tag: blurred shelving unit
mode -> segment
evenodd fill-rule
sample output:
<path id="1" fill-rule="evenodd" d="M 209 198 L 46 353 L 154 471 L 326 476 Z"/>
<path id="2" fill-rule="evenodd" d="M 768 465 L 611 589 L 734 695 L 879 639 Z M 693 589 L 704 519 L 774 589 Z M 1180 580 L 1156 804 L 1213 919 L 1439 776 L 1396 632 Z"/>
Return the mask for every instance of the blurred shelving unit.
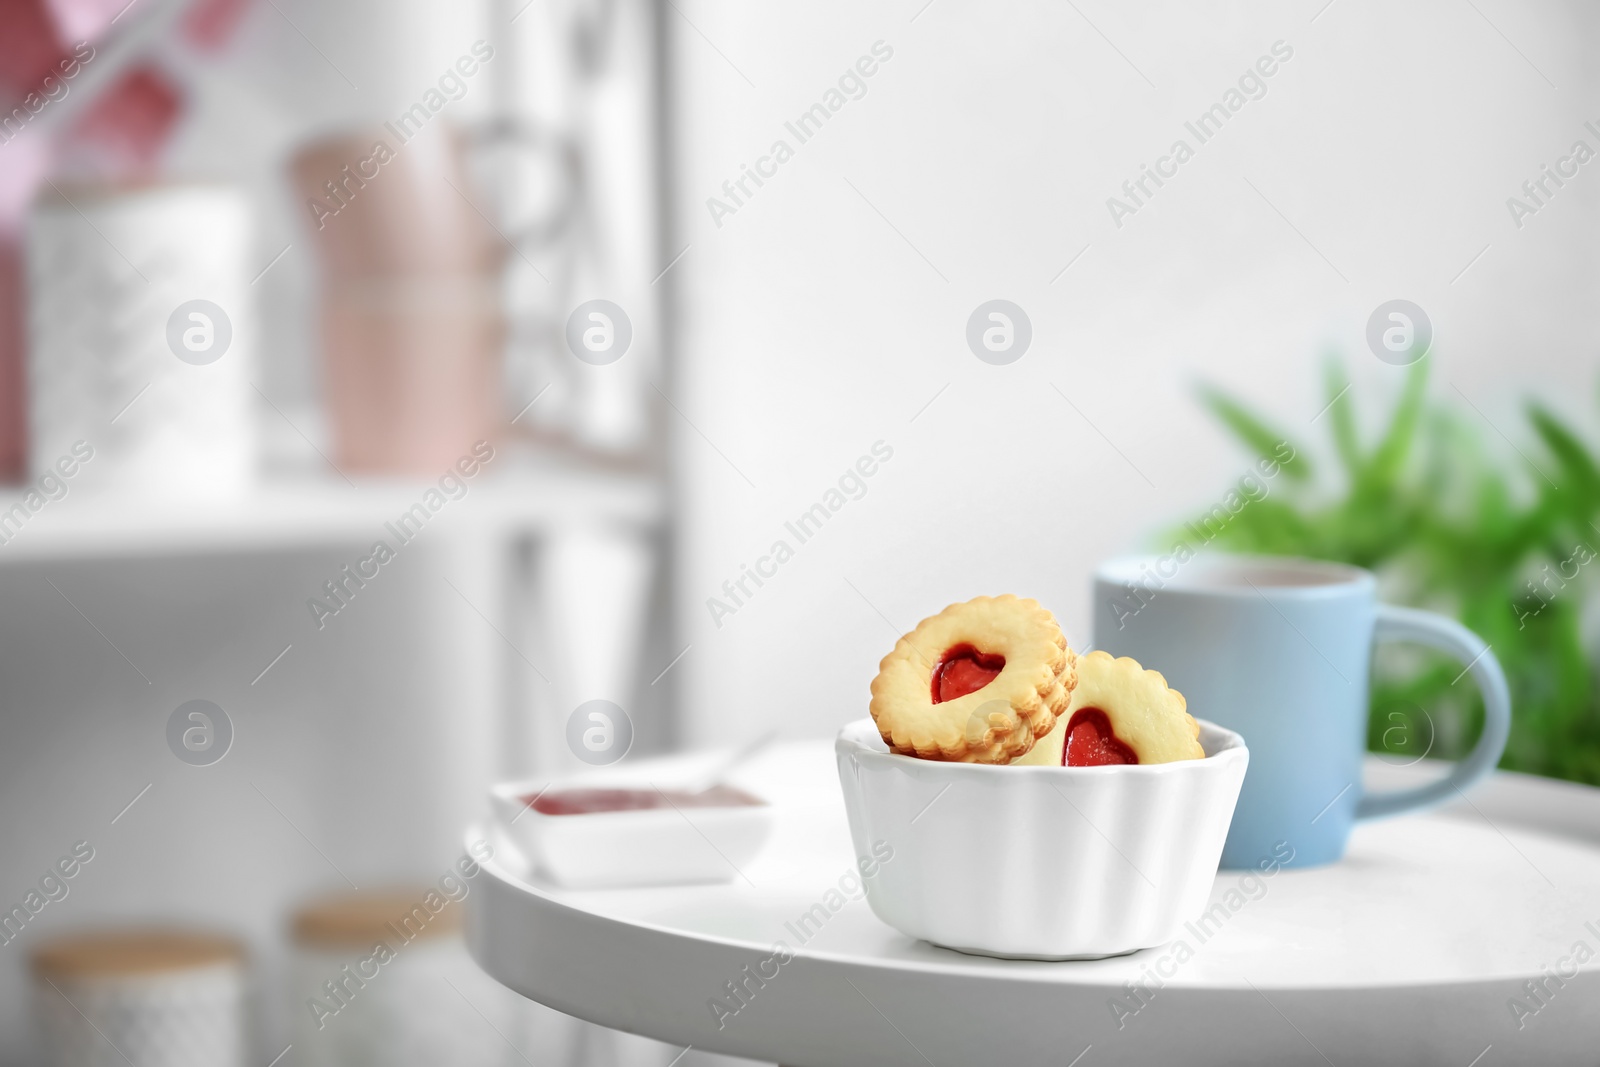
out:
<path id="1" fill-rule="evenodd" d="M 682 247 L 664 248 L 659 207 L 661 93 L 655 0 L 566 5 L 288 2 L 254 6 L 235 52 L 200 63 L 175 41 L 190 0 L 145 0 L 119 12 L 69 94 L 39 114 L 37 136 L 62 134 L 118 79 L 152 58 L 186 87 L 195 105 L 170 160 L 174 174 L 227 175 L 258 198 L 258 345 L 277 360 L 257 384 L 260 477 L 234 493 L 205 496 L 95 484 L 103 463 L 42 502 L 26 485 L 0 487 L 0 721 L 0 797 L 33 813 L 0 829 L 10 885 L 21 885 L 66 842 L 91 835 L 107 877 L 75 886 L 70 908 L 53 907 L 46 924 L 109 926 L 156 917 L 226 929 L 249 944 L 260 991 L 258 1063 L 285 1056 L 293 1005 L 279 1004 L 285 963 L 282 918 L 308 896 L 351 885 L 427 884 L 457 858 L 460 827 L 480 816 L 489 781 L 579 766 L 565 734 L 571 712 L 588 699 L 613 699 L 633 717 L 635 753 L 671 743 L 673 667 L 686 653 L 670 629 L 669 508 L 661 397 L 669 390 L 664 302 Z M 309 294 L 324 291 L 301 204 L 280 172 L 300 145 L 333 132 L 377 124 L 403 111 L 440 76 L 434 53 L 455 45 L 429 26 L 494 41 L 495 64 L 447 118 L 471 145 L 472 199 L 504 239 L 505 398 L 493 462 L 453 496 L 436 478 L 364 477 L 319 465 L 322 453 L 345 465 L 325 423 L 338 417 L 315 383 L 331 349 L 317 351 Z M 225 760 L 200 768 L 173 756 L 164 729 L 177 706 L 198 697 L 217 703 L 238 727 Z M 593 366 L 570 352 L 564 326 L 577 304 L 602 297 L 625 308 L 633 329 L 625 360 Z M 36 1062 L 27 1034 L 25 957 L 16 948 L 0 962 L 0 1063 Z M 408 545 L 377 581 L 344 576 L 376 540 Z M 444 494 L 417 535 L 400 539 L 394 527 L 435 491 Z M 607 1049 L 606 1038 L 587 1031 L 569 1039 L 572 1049 Z"/>
<path id="2" fill-rule="evenodd" d="M 395 538 L 388 528 L 438 484 L 390 478 L 348 483 L 337 478 L 268 479 L 237 497 L 206 500 L 115 492 L 98 493 L 70 488 L 67 495 L 28 513 L 21 490 L 8 487 L 0 498 L 0 564 L 236 552 L 268 553 Z M 565 460 L 530 460 L 466 481 L 467 491 L 457 499 L 449 496 L 429 521 L 449 531 L 471 530 L 475 536 L 524 536 L 595 525 L 651 529 L 663 518 L 664 494 L 659 479 Z M 6 520 L 18 504 L 26 516 Z"/>
<path id="3" fill-rule="evenodd" d="M 453 497 L 433 479 L 343 477 L 331 470 L 267 476 L 234 496 L 203 499 L 67 482 L 67 494 L 5 524 L 27 487 L 0 489 L 0 631 L 0 722 L 7 724 L 0 769 L 8 803 L 53 793 L 69 765 L 75 794 L 0 832 L 7 856 L 52 856 L 62 842 L 91 837 L 112 877 L 74 888 L 72 909 L 57 909 L 65 929 L 167 918 L 222 928 L 249 944 L 264 994 L 251 1011 L 273 1011 L 287 978 L 281 918 L 310 895 L 355 885 L 426 884 L 455 861 L 460 826 L 479 816 L 487 783 L 569 761 L 564 731 L 570 710 L 600 696 L 627 704 L 643 747 L 666 737 L 653 679 L 676 652 L 653 644 L 648 617 L 659 609 L 659 546 L 666 523 L 666 490 L 659 473 L 510 442 Z M 239 731 L 227 757 L 213 767 L 187 766 L 168 754 L 163 728 L 174 707 L 199 697 L 226 709 Z M 25 956 L 13 955 L 0 972 L 0 1061 L 29 1063 Z M 323 590 L 379 539 L 398 549 L 396 560 L 342 605 Z M 264 1063 L 290 1041 L 292 1014 L 262 1016 Z M 393 530 L 431 491 L 442 493 L 425 525 L 403 542 Z M 320 627 L 308 597 L 336 605 L 341 615 Z"/>

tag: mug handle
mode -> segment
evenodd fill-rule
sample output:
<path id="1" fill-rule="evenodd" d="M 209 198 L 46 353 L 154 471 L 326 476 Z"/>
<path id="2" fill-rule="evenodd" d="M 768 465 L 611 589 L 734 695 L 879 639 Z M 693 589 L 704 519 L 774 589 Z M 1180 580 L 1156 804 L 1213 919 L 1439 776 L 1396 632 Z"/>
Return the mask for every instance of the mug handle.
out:
<path id="1" fill-rule="evenodd" d="M 1510 727 L 1511 701 L 1503 669 L 1487 644 L 1479 636 L 1453 620 L 1431 612 L 1383 604 L 1377 606 L 1375 641 L 1408 641 L 1448 653 L 1467 665 L 1463 673 L 1471 673 L 1484 698 L 1485 716 L 1481 735 L 1473 750 L 1440 780 L 1406 790 L 1363 795 L 1356 809 L 1356 819 L 1384 817 L 1434 806 L 1453 798 L 1494 769 L 1506 745 Z"/>

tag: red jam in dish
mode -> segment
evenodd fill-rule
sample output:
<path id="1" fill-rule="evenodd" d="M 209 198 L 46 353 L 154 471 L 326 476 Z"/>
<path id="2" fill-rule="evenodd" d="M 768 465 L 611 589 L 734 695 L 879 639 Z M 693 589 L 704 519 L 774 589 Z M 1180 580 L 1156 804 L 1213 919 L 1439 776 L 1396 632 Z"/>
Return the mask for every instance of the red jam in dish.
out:
<path id="1" fill-rule="evenodd" d="M 1004 656 L 985 654 L 966 643 L 947 649 L 934 671 L 932 677 L 932 699 L 935 704 L 953 700 L 983 688 L 1001 672 L 1005 664 Z"/>
<path id="2" fill-rule="evenodd" d="M 670 808 L 694 808 L 760 806 L 762 801 L 741 791 L 725 786 L 716 786 L 696 793 L 672 790 L 612 788 L 578 788 L 524 796 L 523 802 L 537 812 L 547 815 L 571 815 Z"/>
<path id="3" fill-rule="evenodd" d="M 1138 757 L 1129 746 L 1116 737 L 1106 713 L 1099 708 L 1085 707 L 1073 714 L 1066 727 L 1068 734 L 1063 750 L 1063 766 L 1092 766 L 1138 764 Z"/>

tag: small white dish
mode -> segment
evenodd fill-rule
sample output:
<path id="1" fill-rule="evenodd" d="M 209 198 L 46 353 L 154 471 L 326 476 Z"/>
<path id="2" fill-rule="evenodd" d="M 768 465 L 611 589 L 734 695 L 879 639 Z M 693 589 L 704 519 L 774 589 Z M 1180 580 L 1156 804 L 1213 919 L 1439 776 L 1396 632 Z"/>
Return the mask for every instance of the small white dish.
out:
<path id="1" fill-rule="evenodd" d="M 643 766 L 562 779 L 534 779 L 501 783 L 490 788 L 497 824 L 536 871 L 561 887 L 578 889 L 723 882 L 735 879 L 765 843 L 772 826 L 772 807 L 762 799 L 742 789 L 755 803 L 719 806 L 688 806 L 676 794 L 686 783 Z M 663 798 L 661 807 L 550 815 L 530 805 L 531 798 L 551 799 L 573 791 L 622 790 Z"/>
<path id="2" fill-rule="evenodd" d="M 1202 720 L 1199 739 L 1207 758 L 1161 764 L 1093 767 L 997 766 L 932 761 L 891 754 L 870 717 L 850 723 L 837 735 L 835 753 L 855 851 L 864 856 L 887 844 L 893 854 L 866 887 L 873 913 L 904 934 L 963 952 L 1009 958 L 1051 960 L 1103 958 L 1167 943 L 1204 910 L 1248 762 L 1248 752 L 1240 735 Z"/>

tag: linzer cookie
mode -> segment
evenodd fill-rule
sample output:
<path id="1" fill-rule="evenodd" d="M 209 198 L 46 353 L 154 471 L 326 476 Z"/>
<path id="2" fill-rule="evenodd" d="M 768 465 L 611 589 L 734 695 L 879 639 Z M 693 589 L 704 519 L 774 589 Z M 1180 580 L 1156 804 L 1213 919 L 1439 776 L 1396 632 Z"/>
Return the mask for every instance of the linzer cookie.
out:
<path id="1" fill-rule="evenodd" d="M 1022 765 L 1095 766 L 1111 764 L 1151 764 L 1203 758 L 1205 754 L 1198 741 L 1199 725 L 1187 712 L 1185 697 L 1168 686 L 1164 676 L 1127 657 L 1115 658 L 1102 651 L 1093 651 L 1077 660 L 1078 682 L 1068 707 L 1055 728 L 1015 762 Z"/>
<path id="2" fill-rule="evenodd" d="M 872 686 L 871 714 L 886 744 L 896 753 L 932 760 L 1005 764 L 1030 751 L 1036 740 L 1052 732 L 1076 685 L 1075 657 L 1053 615 L 1034 601 L 1007 594 L 955 604 L 924 620 L 884 657 Z"/>

